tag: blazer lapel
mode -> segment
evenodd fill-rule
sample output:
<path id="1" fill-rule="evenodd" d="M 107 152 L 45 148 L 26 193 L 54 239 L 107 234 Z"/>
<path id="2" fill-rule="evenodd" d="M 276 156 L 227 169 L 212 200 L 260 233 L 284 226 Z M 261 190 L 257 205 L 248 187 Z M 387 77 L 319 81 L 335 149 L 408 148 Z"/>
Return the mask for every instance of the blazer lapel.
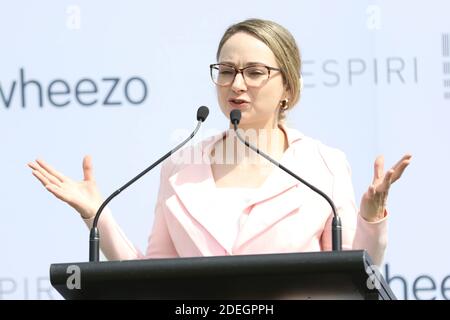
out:
<path id="1" fill-rule="evenodd" d="M 177 219 L 189 235 L 200 251 L 205 255 L 211 255 L 213 246 L 205 240 L 205 232 L 215 239 L 220 246 L 217 254 L 223 254 L 223 250 L 226 250 L 226 240 L 221 238 L 222 232 L 220 232 L 222 226 L 218 224 L 214 214 L 218 211 L 217 203 L 214 198 L 216 186 L 209 162 L 205 161 L 209 156 L 210 149 L 218 139 L 222 138 L 225 133 L 215 136 L 205 145 L 198 145 L 203 149 L 199 151 L 204 157 L 200 164 L 190 163 L 168 179 L 178 199 L 178 203 L 174 203 L 173 199 L 167 203 L 171 210 L 170 211 Z M 196 221 L 203 229 L 200 233 L 197 224 L 193 223 L 192 219 Z M 190 219 L 186 220 L 186 216 L 190 216 Z"/>
<path id="2" fill-rule="evenodd" d="M 300 207 L 302 203 L 304 192 L 303 193 L 304 186 L 297 180 L 279 168 L 275 168 L 254 198 L 250 202 L 245 213 L 249 215 L 240 232 L 237 240 L 235 244 L 235 248 L 241 246 L 254 237 L 263 232 L 292 212 Z M 295 151 L 290 147 L 286 152 L 280 162 L 284 166 L 301 176 L 301 172 L 298 171 L 299 163 L 296 163 Z"/>
<path id="3" fill-rule="evenodd" d="M 246 210 L 248 217 L 242 227 L 237 240 L 233 249 L 235 250 L 274 225 L 285 217 L 301 207 L 311 197 L 315 198 L 320 196 L 296 179 L 279 168 L 275 168 L 262 187 L 260 191 L 249 204 Z M 306 142 L 300 148 L 298 143 L 294 144 L 305 137 L 299 131 L 282 127 L 285 131 L 289 142 L 289 147 L 280 161 L 282 165 L 307 181 L 327 192 L 323 185 L 324 180 L 319 172 L 314 171 L 318 164 L 319 159 L 313 156 L 315 150 L 310 150 L 310 144 Z"/>

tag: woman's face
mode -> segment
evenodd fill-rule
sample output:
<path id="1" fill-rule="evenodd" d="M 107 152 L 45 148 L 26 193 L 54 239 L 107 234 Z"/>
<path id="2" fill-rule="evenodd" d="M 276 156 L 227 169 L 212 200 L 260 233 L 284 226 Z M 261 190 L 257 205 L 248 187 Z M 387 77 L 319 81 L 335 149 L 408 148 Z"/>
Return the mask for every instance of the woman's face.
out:
<path id="1" fill-rule="evenodd" d="M 278 123 L 278 113 L 280 105 L 280 101 L 288 97 L 283 82 L 283 78 L 280 71 L 270 70 L 270 78 L 259 87 L 251 87 L 246 84 L 241 73 L 237 73 L 233 83 L 227 86 L 216 86 L 218 95 L 219 104 L 223 113 L 229 118 L 230 110 L 237 109 L 241 110 L 242 115 L 240 125 L 245 127 L 254 128 L 260 128 L 275 127 Z M 230 37 L 224 44 L 221 50 L 218 63 L 224 63 L 232 65 L 238 68 L 242 68 L 256 64 L 279 68 L 274 55 L 268 46 L 258 39 L 253 36 L 243 32 L 239 32 Z"/>

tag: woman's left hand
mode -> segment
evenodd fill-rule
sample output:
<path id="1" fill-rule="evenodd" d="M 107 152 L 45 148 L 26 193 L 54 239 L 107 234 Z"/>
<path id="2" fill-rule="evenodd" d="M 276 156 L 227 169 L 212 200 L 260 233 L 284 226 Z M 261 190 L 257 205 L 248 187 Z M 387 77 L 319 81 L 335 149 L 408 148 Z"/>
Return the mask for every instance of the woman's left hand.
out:
<path id="1" fill-rule="evenodd" d="M 410 162 L 412 156 L 409 154 L 405 154 L 399 162 L 393 166 L 390 170 L 384 173 L 384 157 L 381 155 L 376 158 L 374 166 L 374 176 L 372 184 L 369 187 L 366 193 L 362 196 L 360 208 L 360 215 L 366 220 L 370 222 L 375 222 L 385 217 L 385 211 L 388 193 L 391 185 L 400 178 L 402 174 Z"/>

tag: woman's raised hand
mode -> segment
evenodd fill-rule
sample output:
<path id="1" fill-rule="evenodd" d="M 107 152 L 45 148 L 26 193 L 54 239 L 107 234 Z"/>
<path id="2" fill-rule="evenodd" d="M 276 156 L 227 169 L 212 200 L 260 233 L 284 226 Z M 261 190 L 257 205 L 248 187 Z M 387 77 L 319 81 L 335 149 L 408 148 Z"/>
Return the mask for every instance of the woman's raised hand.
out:
<path id="1" fill-rule="evenodd" d="M 90 156 L 85 156 L 83 160 L 83 167 L 84 179 L 81 181 L 75 181 L 70 178 L 65 176 L 56 170 L 44 161 L 39 159 L 33 162 L 28 163 L 28 166 L 33 170 L 32 173 L 42 184 L 46 189 L 59 199 L 65 202 L 74 208 L 85 219 L 93 218 L 97 211 L 103 201 L 94 178 L 93 171 L 92 160 Z"/>
<path id="2" fill-rule="evenodd" d="M 412 155 L 406 154 L 389 170 L 385 174 L 384 169 L 384 158 L 382 155 L 377 157 L 374 164 L 374 177 L 372 183 L 362 197 L 360 208 L 360 214 L 367 220 L 372 222 L 377 221 L 383 218 L 385 213 L 387 199 L 390 187 L 395 182 L 401 177 L 405 169 L 410 163 Z"/>

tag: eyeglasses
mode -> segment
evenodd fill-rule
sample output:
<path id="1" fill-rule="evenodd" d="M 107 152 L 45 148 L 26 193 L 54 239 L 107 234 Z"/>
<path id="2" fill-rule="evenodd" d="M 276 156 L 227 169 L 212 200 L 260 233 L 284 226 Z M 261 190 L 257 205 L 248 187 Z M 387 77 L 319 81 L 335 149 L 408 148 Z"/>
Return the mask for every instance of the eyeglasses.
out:
<path id="1" fill-rule="evenodd" d="M 210 72 L 212 81 L 217 85 L 222 86 L 227 86 L 231 85 L 234 81 L 237 74 L 241 73 L 245 82 L 247 86 L 252 87 L 259 87 L 269 79 L 272 71 L 281 71 L 281 69 L 271 67 L 263 65 L 251 65 L 240 69 L 228 64 L 210 64 Z"/>

